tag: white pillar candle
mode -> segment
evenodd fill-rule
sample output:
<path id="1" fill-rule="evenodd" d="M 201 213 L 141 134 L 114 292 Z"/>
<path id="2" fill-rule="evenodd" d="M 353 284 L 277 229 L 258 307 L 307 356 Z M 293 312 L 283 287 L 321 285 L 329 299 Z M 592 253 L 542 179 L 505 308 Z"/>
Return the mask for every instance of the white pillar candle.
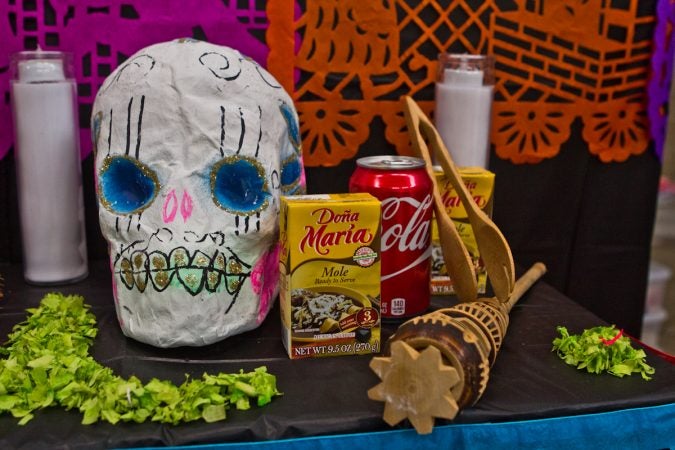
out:
<path id="1" fill-rule="evenodd" d="M 75 90 L 75 83 L 67 72 L 67 57 L 65 53 L 36 51 L 16 53 L 12 61 L 13 78 L 11 82 L 12 107 L 14 119 L 16 165 L 24 267 L 24 276 L 27 281 L 38 284 L 54 284 L 70 282 L 84 278 L 88 273 L 78 129 Z"/>
<path id="2" fill-rule="evenodd" d="M 436 83 L 435 98 L 435 124 L 456 165 L 463 167 L 471 166 L 487 168 L 489 161 L 489 137 L 493 88 L 492 84 L 493 58 L 479 55 L 455 55 L 441 54 L 439 61 L 439 76 Z"/>

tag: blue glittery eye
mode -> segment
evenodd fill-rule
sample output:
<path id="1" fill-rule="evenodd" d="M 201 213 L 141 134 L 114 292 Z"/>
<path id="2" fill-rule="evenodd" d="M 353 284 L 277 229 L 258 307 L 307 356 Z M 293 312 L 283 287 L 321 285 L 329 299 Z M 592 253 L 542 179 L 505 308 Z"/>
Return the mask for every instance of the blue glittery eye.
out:
<path id="1" fill-rule="evenodd" d="M 107 209 L 116 214 L 131 214 L 143 209 L 149 205 L 155 198 L 158 190 L 159 184 L 155 173 L 139 161 L 125 156 L 106 157 L 99 174 L 99 194 L 101 202 Z"/>
<path id="2" fill-rule="evenodd" d="M 283 161 L 281 169 L 281 189 L 286 194 L 292 194 L 298 189 L 302 168 L 299 159 L 295 155 Z"/>
<path id="3" fill-rule="evenodd" d="M 215 203 L 223 209 L 238 214 L 251 214 L 261 211 L 267 207 L 270 195 L 264 173 L 264 169 L 256 160 L 243 157 L 233 156 L 224 159 L 215 164 L 212 169 L 210 179 L 213 198 Z"/>
<path id="4" fill-rule="evenodd" d="M 289 138 L 296 151 L 299 151 L 301 144 L 300 134 L 299 130 L 299 126 L 294 113 L 292 109 L 289 105 L 285 103 L 280 103 L 280 110 L 287 124 L 288 128 Z"/>

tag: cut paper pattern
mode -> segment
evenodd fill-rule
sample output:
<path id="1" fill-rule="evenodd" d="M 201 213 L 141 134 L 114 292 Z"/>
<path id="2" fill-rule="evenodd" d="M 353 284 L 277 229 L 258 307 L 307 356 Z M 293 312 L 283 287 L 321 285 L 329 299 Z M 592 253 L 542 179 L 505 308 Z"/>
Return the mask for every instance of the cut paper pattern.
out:
<path id="1" fill-rule="evenodd" d="M 657 155 L 662 156 L 672 72 L 674 5 L 670 0 L 608 2 L 599 0 L 430 1 L 404 0 L 369 2 L 352 0 L 280 1 L 184 0 L 179 6 L 191 14 L 175 15 L 175 2 L 127 0 L 26 0 L 0 3 L 0 19 L 9 26 L 0 26 L 0 41 L 5 51 L 0 54 L 0 119 L 6 126 L 0 127 L 0 160 L 13 145 L 9 96 L 9 54 L 26 49 L 73 51 L 77 76 L 82 158 L 91 152 L 89 121 L 93 99 L 105 76 L 141 47 L 179 37 L 193 37 L 237 48 L 268 68 L 294 97 L 300 114 L 306 166 L 333 166 L 354 157 L 370 136 L 370 123 L 379 118 L 384 124 L 384 138 L 403 154 L 410 154 L 399 98 L 402 94 L 413 95 L 425 112 L 433 116 L 433 86 L 438 52 L 471 53 L 494 53 L 497 58 L 497 79 L 491 139 L 498 157 L 517 163 L 534 163 L 557 156 L 569 136 L 569 124 L 556 131 L 548 128 L 552 121 L 563 123 L 580 119 L 589 151 L 604 161 L 620 161 L 646 151 L 651 137 Z M 615 118 L 610 112 L 626 108 L 631 117 Z M 601 122 L 608 124 L 603 133 L 593 128 Z M 612 134 L 619 144 L 610 147 Z M 586 114 L 592 107 L 598 116 Z"/>
<path id="2" fill-rule="evenodd" d="M 620 6 L 613 6 L 617 2 L 577 1 L 556 2 L 540 0 L 533 2 L 520 2 L 517 10 L 511 12 L 495 11 L 491 18 L 489 52 L 496 55 L 498 67 L 494 112 L 495 122 L 492 138 L 498 156 L 516 162 L 536 162 L 557 155 L 560 150 L 560 134 L 569 133 L 569 125 L 578 116 L 582 122 L 582 135 L 591 153 L 597 155 L 603 162 L 624 161 L 630 156 L 643 153 L 649 144 L 645 90 L 649 75 L 653 15 L 642 15 L 637 1 L 625 2 Z M 521 136 L 530 130 L 532 139 L 514 139 L 514 132 L 500 128 L 500 118 L 515 111 L 521 113 L 521 120 L 516 124 Z M 569 124 L 562 128 L 551 126 L 545 122 L 553 112 L 561 114 L 557 122 Z M 548 106 L 546 115 L 533 114 L 531 104 Z M 571 103 L 572 108 L 559 107 Z"/>
<path id="3" fill-rule="evenodd" d="M 536 163 L 556 156 L 569 138 L 573 121 L 580 120 L 588 151 L 604 162 L 618 162 L 647 151 L 651 133 L 660 153 L 663 139 L 666 97 L 665 90 L 669 88 L 672 63 L 672 2 L 664 1 L 656 3 L 627 0 L 622 2 L 533 0 L 495 1 L 433 1 L 397 0 L 382 2 L 366 2 L 354 0 L 326 0 L 310 2 L 270 2 L 267 9 L 270 22 L 267 38 L 270 49 L 268 68 L 294 97 L 300 116 L 306 166 L 333 166 L 354 157 L 369 137 L 371 121 L 379 118 L 384 124 L 384 137 L 400 154 L 411 154 L 399 101 L 401 94 L 413 95 L 426 113 L 433 113 L 433 92 L 438 52 L 495 54 L 497 67 L 491 141 L 498 157 L 517 164 Z M 661 88 L 649 90 L 652 113 L 647 114 L 648 83 Z M 660 21 L 654 34 L 657 11 Z M 660 77 L 654 78 L 652 70 L 658 70 Z"/>
<path id="4" fill-rule="evenodd" d="M 0 160 L 4 157 L 13 145 L 13 136 L 9 98 L 9 58 L 14 52 L 36 49 L 38 45 L 45 50 L 59 50 L 73 53 L 79 103 L 81 155 L 84 159 L 91 151 L 91 134 L 89 128 L 91 109 L 96 93 L 106 76 L 136 51 L 151 44 L 184 37 L 192 37 L 216 44 L 232 46 L 264 66 L 267 58 L 268 49 L 264 42 L 264 35 L 268 25 L 264 2 L 254 0 L 232 1 L 210 0 L 152 1 L 146 0 L 18 0 L 0 3 L 0 40 L 3 50 L 0 54 L 0 121 Z M 177 15 L 178 11 L 190 12 Z"/>

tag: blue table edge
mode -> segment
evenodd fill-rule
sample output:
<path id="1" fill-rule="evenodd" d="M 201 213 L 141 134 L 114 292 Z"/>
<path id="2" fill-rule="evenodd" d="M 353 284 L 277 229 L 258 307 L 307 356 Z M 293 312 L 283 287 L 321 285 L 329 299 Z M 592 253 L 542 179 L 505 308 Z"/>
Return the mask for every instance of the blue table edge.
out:
<path id="1" fill-rule="evenodd" d="M 508 448 L 529 449 L 622 449 L 656 449 L 675 448 L 675 403 L 665 405 L 642 407 L 579 415 L 497 423 L 455 424 L 435 426 L 431 434 L 419 435 L 411 428 L 372 432 L 308 437 L 254 442 L 230 442 L 214 444 L 177 446 L 169 448 L 191 450 L 264 450 L 273 448 L 277 450 L 308 450 L 342 448 L 357 449 L 386 448 L 390 450 L 461 448 L 480 449 Z M 143 447 L 161 449 L 168 447 Z"/>

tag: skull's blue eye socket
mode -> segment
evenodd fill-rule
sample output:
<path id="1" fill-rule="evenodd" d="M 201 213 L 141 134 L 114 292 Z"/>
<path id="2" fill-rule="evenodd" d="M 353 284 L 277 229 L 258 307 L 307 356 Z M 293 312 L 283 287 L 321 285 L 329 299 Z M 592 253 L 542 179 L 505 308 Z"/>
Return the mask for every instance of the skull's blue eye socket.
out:
<path id="1" fill-rule="evenodd" d="M 299 158 L 294 155 L 287 159 L 282 163 L 281 174 L 281 185 L 282 191 L 286 194 L 292 194 L 297 190 L 301 175 L 302 169 Z"/>
<path id="2" fill-rule="evenodd" d="M 148 206 L 156 196 L 159 185 L 156 174 L 150 169 L 139 161 L 125 156 L 106 157 L 99 173 L 99 197 L 101 202 L 107 209 L 116 214 L 129 214 L 138 212 Z"/>
<path id="3" fill-rule="evenodd" d="M 223 159 L 213 166 L 210 177 L 211 188 L 214 201 L 219 207 L 232 213 L 248 215 L 261 211 L 267 207 L 270 195 L 263 167 L 256 160 L 243 157 L 234 156 Z"/>

